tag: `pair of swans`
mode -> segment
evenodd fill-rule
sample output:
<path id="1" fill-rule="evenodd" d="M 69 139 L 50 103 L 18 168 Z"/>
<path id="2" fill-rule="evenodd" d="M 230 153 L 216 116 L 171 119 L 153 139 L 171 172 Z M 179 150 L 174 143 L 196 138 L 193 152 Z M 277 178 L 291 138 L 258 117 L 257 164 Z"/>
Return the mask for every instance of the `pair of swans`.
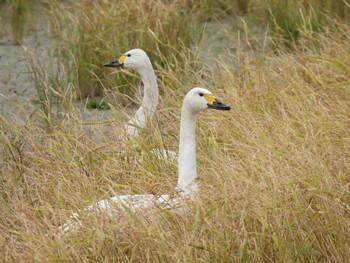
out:
<path id="1" fill-rule="evenodd" d="M 87 207 L 83 209 L 87 215 L 95 213 L 105 213 L 111 216 L 116 216 L 119 211 L 130 211 L 134 213 L 140 210 L 155 206 L 165 209 L 174 208 L 182 203 L 183 200 L 189 198 L 194 199 L 198 189 L 197 180 L 196 159 L 195 130 L 197 116 L 199 112 L 205 109 L 230 110 L 230 107 L 222 103 L 214 97 L 210 91 L 204 88 L 196 87 L 188 92 L 184 99 L 181 112 L 180 136 L 178 166 L 178 182 L 176 188 L 177 195 L 171 195 L 167 194 L 156 196 L 151 194 L 141 195 L 127 195 L 117 196 L 109 199 L 102 200 L 95 204 Z M 77 229 L 83 225 L 79 218 L 79 213 L 73 213 L 70 217 L 69 221 L 59 227 L 60 234 L 66 234 Z M 123 62 L 123 59 L 117 63 Z"/>

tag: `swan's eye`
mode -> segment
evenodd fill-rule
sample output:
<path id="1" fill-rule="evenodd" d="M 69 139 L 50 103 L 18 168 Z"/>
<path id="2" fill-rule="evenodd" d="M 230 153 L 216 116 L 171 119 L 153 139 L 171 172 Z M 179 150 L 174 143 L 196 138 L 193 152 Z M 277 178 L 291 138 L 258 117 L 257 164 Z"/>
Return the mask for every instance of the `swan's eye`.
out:
<path id="1" fill-rule="evenodd" d="M 131 54 L 127 54 L 128 57 L 131 57 Z"/>
<path id="2" fill-rule="evenodd" d="M 199 93 L 199 96 L 203 96 L 204 94 L 203 93 Z"/>

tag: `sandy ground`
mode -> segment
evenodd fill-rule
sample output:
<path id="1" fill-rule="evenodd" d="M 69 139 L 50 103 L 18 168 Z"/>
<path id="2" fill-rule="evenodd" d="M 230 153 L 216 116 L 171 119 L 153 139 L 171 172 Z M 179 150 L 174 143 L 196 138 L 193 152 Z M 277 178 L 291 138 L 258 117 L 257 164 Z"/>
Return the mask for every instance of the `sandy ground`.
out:
<path id="1" fill-rule="evenodd" d="M 12 39 L 9 18 L 3 11 L 0 11 L 2 19 L 0 21 L 1 25 L 0 36 L 0 115 L 4 116 L 10 122 L 21 119 L 29 115 L 38 110 L 38 105 L 34 102 L 39 98 L 36 90 L 29 58 L 29 52 L 31 52 L 39 64 L 45 67 L 52 68 L 55 63 L 53 53 L 58 40 L 54 39 L 49 30 L 48 19 L 43 14 L 38 11 L 34 11 L 34 15 L 35 19 L 34 24 L 26 28 L 23 39 L 22 45 L 14 45 Z M 76 102 L 75 105 L 79 110 L 84 120 L 91 121 L 96 121 L 110 119 L 114 117 L 112 111 L 90 110 L 86 110 L 83 102 Z"/>
<path id="2" fill-rule="evenodd" d="M 48 58 L 49 54 L 48 50 L 52 49 L 54 44 L 55 44 L 48 31 L 48 25 L 46 19 L 43 17 L 40 18 L 40 22 L 36 22 L 34 28 L 29 30 L 25 30 L 25 32 L 22 45 L 14 45 L 12 39 L 10 27 L 9 18 L 5 17 L 4 21 L 0 21 L 3 23 L 3 27 L 0 37 L 0 62 L 1 66 L 0 71 L 0 114 L 10 121 L 15 119 L 19 116 L 23 115 L 24 112 L 28 113 L 34 111 L 35 107 L 32 102 L 37 96 L 28 61 L 28 54 L 26 53 L 26 49 L 32 49 L 37 55 L 39 61 L 43 62 Z"/>
<path id="3" fill-rule="evenodd" d="M 25 30 L 23 42 L 23 46 L 13 44 L 10 25 L 9 9 L 0 9 L 0 96 L 0 124 L 4 119 L 13 124 L 24 121 L 28 115 L 36 111 L 36 107 L 32 102 L 36 97 L 36 91 L 30 70 L 25 47 L 31 47 L 40 55 L 40 59 L 44 60 L 47 55 L 45 51 L 52 47 L 53 42 L 49 37 L 49 33 L 47 30 L 47 24 L 45 20 L 40 23 L 36 23 L 36 27 L 31 30 Z M 0 170 L 3 164 L 1 153 L 0 154 Z"/>

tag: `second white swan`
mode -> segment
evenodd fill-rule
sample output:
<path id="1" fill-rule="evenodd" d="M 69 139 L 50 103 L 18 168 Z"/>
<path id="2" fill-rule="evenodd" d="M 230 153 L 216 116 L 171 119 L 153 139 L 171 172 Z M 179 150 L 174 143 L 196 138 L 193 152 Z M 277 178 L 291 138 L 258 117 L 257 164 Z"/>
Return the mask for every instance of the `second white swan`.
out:
<path id="1" fill-rule="evenodd" d="M 125 128 L 126 133 L 130 136 L 138 136 L 139 134 L 138 128 L 145 128 L 148 120 L 151 120 L 156 110 L 159 100 L 159 93 L 157 81 L 156 76 L 154 71 L 150 60 L 146 53 L 140 49 L 132 49 L 117 59 L 110 62 L 104 65 L 106 67 L 123 67 L 133 69 L 139 73 L 142 81 L 144 85 L 144 94 L 141 105 L 133 117 L 129 120 L 128 124 Z"/>
<path id="2" fill-rule="evenodd" d="M 127 135 L 133 137 L 139 137 L 139 129 L 146 128 L 148 121 L 152 120 L 154 114 L 157 108 L 159 101 L 159 91 L 156 76 L 150 60 L 146 52 L 140 49 L 132 49 L 123 54 L 122 56 L 104 65 L 105 67 L 128 68 L 135 70 L 140 74 L 142 82 L 144 86 L 144 93 L 142 102 L 139 108 L 124 128 Z M 153 148 L 150 152 L 159 158 L 164 158 L 175 163 L 177 159 L 177 154 L 172 151 L 163 149 Z"/>

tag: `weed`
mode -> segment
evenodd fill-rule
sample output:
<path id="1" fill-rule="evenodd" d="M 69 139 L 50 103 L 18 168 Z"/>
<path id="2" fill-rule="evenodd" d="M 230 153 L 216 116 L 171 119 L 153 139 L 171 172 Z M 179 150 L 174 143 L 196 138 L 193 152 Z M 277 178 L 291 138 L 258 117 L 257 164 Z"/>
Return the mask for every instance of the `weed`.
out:
<path id="1" fill-rule="evenodd" d="M 86 108 L 89 109 L 100 109 L 105 110 L 110 109 L 109 105 L 103 100 L 97 99 L 95 98 L 91 100 L 86 103 Z"/>

